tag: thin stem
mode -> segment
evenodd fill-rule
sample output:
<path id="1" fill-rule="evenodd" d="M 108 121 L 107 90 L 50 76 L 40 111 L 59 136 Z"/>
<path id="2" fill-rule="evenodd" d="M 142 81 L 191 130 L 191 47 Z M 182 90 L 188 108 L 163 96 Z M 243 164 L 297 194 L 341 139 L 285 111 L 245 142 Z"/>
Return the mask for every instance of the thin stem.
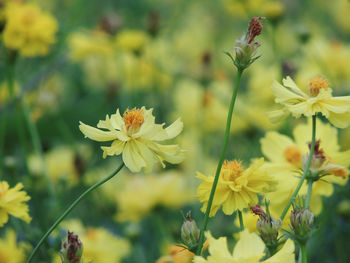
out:
<path id="1" fill-rule="evenodd" d="M 47 166 L 42 148 L 42 145 L 38 130 L 30 115 L 30 110 L 29 108 L 23 99 L 21 99 L 21 103 L 23 114 L 25 118 L 26 123 L 28 127 L 31 139 L 36 155 L 39 157 L 45 178 L 47 183 L 50 196 L 54 196 L 55 194 L 53 183 L 49 174 Z"/>
<path id="2" fill-rule="evenodd" d="M 295 199 L 297 195 L 300 190 L 305 179 L 307 174 L 308 174 L 312 158 L 314 151 L 315 142 L 316 132 L 316 119 L 317 119 L 316 115 L 313 115 L 312 118 L 312 139 L 310 149 L 310 154 L 309 154 L 307 162 L 303 172 L 303 174 L 293 194 L 283 212 L 280 218 L 281 218 L 282 222 L 287 213 L 292 203 Z"/>
<path id="3" fill-rule="evenodd" d="M 206 231 L 210 212 L 216 189 L 218 182 L 221 169 L 225 156 L 227 148 L 230 133 L 232 116 L 236 98 L 237 97 L 238 89 L 240 84 L 241 78 L 243 71 L 243 69 L 239 69 L 232 96 L 229 108 L 225 133 L 223 146 L 218 165 L 217 167 L 215 176 L 211 190 L 207 206 L 205 213 L 203 225 L 200 231 L 200 235 L 198 243 L 197 253 L 195 254 L 199 255 L 201 252 L 202 247 L 204 242 L 204 232 Z"/>
<path id="4" fill-rule="evenodd" d="M 240 225 L 240 230 L 243 231 L 244 229 L 243 216 L 241 211 L 239 210 L 238 209 L 238 213 Z"/>
<path id="5" fill-rule="evenodd" d="M 302 257 L 302 261 L 301 262 L 303 263 L 307 263 L 307 255 L 306 248 L 306 244 L 300 244 L 301 250 L 301 254 L 300 256 Z"/>
<path id="6" fill-rule="evenodd" d="M 313 180 L 309 180 L 308 183 L 308 188 L 306 200 L 305 208 L 309 208 L 310 204 L 312 189 L 313 184 Z"/>
<path id="7" fill-rule="evenodd" d="M 108 176 L 105 178 L 96 183 L 90 187 L 79 196 L 64 212 L 56 221 L 44 235 L 36 246 L 27 260 L 26 263 L 30 263 L 38 250 L 43 243 L 46 239 L 52 232 L 61 222 L 76 206 L 79 202 L 83 199 L 92 191 L 98 187 L 111 179 L 123 168 L 124 164 L 123 162 L 117 169 Z"/>

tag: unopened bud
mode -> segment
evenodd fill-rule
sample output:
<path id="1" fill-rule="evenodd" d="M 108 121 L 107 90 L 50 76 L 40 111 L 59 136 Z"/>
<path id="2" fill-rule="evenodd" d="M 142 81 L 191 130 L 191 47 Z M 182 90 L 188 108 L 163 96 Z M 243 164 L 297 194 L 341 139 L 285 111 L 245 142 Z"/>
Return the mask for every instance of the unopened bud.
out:
<path id="1" fill-rule="evenodd" d="M 294 208 L 292 212 L 291 211 L 290 219 L 291 225 L 297 238 L 302 241 L 303 240 L 307 240 L 311 232 L 313 226 L 314 220 L 314 215 L 309 209 L 305 208 Z"/>
<path id="2" fill-rule="evenodd" d="M 267 247 L 277 247 L 278 243 L 278 239 L 279 231 L 281 227 L 281 221 L 277 220 L 273 217 L 265 213 L 265 212 L 261 207 L 261 206 L 257 204 L 258 205 L 250 207 L 251 211 L 255 214 L 259 216 L 259 218 L 257 221 L 257 229 L 260 235 Z"/>
<path id="3" fill-rule="evenodd" d="M 184 243 L 189 246 L 191 247 L 196 245 L 197 244 L 199 239 L 200 231 L 196 224 L 196 223 L 191 217 L 190 211 L 186 216 L 186 220 L 183 224 L 181 228 L 181 237 Z"/>
<path id="4" fill-rule="evenodd" d="M 60 253 L 61 255 L 62 263 L 80 263 L 83 251 L 83 245 L 78 236 L 73 234 L 75 233 L 68 231 L 68 234 L 66 239 L 62 241 L 62 245 Z"/>

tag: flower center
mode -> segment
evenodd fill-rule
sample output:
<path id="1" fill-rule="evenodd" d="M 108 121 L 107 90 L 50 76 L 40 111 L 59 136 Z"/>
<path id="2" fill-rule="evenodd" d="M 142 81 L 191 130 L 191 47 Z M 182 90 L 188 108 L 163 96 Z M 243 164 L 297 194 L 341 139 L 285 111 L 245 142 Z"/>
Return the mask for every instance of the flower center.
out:
<path id="1" fill-rule="evenodd" d="M 321 89 L 327 90 L 329 86 L 330 83 L 329 82 L 327 79 L 321 77 L 317 77 L 309 81 L 309 92 L 311 96 L 316 97 L 319 93 Z"/>
<path id="2" fill-rule="evenodd" d="M 138 130 L 144 122 L 143 109 L 139 109 L 133 108 L 135 109 L 129 110 L 128 109 L 123 113 L 124 122 L 127 130 L 128 132 L 131 127 L 132 131 L 134 131 Z"/>
<path id="3" fill-rule="evenodd" d="M 290 163 L 294 165 L 299 165 L 302 160 L 302 155 L 300 151 L 297 146 L 288 146 L 283 153 L 284 156 L 286 160 Z"/>
<path id="4" fill-rule="evenodd" d="M 221 173 L 224 180 L 229 181 L 233 181 L 242 174 L 243 168 L 242 169 L 242 164 L 241 162 L 236 160 L 232 161 L 229 161 L 225 160 L 222 167 Z"/>

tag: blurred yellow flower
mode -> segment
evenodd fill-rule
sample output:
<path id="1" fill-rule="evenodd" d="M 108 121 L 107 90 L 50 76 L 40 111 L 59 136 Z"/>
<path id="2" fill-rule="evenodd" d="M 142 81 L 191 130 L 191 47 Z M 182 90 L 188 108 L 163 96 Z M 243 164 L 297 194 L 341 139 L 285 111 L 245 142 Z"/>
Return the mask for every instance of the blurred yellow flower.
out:
<path id="1" fill-rule="evenodd" d="M 287 78 L 283 80 L 283 85 L 282 85 L 275 81 L 271 88 L 276 98 L 275 102 L 283 105 L 284 107 L 280 110 L 273 111 L 267 113 L 271 121 L 274 122 L 281 120 L 290 114 L 298 118 L 302 115 L 310 117 L 320 112 L 324 116 L 335 126 L 339 128 L 344 128 L 350 125 L 350 96 L 334 97 L 332 95 L 332 90 L 329 86 L 328 80 L 320 77 L 316 77 L 309 82 L 309 94 L 304 93 L 289 76 Z"/>
<path id="2" fill-rule="evenodd" d="M 119 221 L 139 221 L 143 217 L 149 213 L 157 206 L 163 206 L 163 207 L 179 209 L 184 205 L 192 202 L 194 194 L 189 187 L 187 178 L 174 171 L 170 171 L 159 175 L 131 176 L 124 178 L 126 179 L 124 187 L 116 192 L 116 200 L 118 208 L 118 211 L 115 218 Z"/>
<path id="3" fill-rule="evenodd" d="M 101 142 L 108 141 L 114 141 L 110 147 L 105 146 L 101 147 L 104 152 L 103 157 L 123 154 L 121 155 L 125 164 L 132 172 L 139 172 L 143 167 L 146 172 L 150 172 L 156 162 L 160 162 L 164 168 L 165 166 L 164 161 L 174 164 L 181 163 L 184 159 L 184 151 L 177 145 L 163 145 L 156 142 L 174 138 L 182 131 L 183 127 L 182 120 L 178 119 L 168 127 L 164 129 L 164 124 L 155 124 L 155 118 L 152 114 L 152 109 L 146 110 L 144 106 L 140 109 L 125 110 L 122 118 L 118 109 L 116 113 L 110 116 L 106 115 L 106 120 L 101 120 L 97 125 L 98 129 L 80 122 L 79 128 L 85 136 L 93 140 Z"/>
<path id="4" fill-rule="evenodd" d="M 186 249 L 183 248 L 175 245 L 173 245 L 169 247 L 169 255 L 164 256 L 157 260 L 156 263 L 191 263 L 194 256 L 194 254 Z"/>
<path id="5" fill-rule="evenodd" d="M 30 3 L 24 4 L 19 4 L 11 3 L 6 6 L 5 12 L 6 22 L 3 34 L 3 40 L 6 47 L 16 50 L 23 56 L 27 56 L 46 55 L 51 44 L 55 43 L 55 34 L 58 27 L 56 19 L 50 14 L 42 12 L 38 6 Z"/>
<path id="6" fill-rule="evenodd" d="M 96 31 L 89 31 L 75 32 L 70 34 L 68 38 L 68 42 L 70 49 L 70 56 L 73 61 L 81 61 L 87 58 L 97 56 L 103 56 L 107 57 L 112 55 L 114 50 L 112 41 L 109 35 L 102 31 L 94 30 Z"/>
<path id="7" fill-rule="evenodd" d="M 269 132 L 261 140 L 261 148 L 262 152 L 268 160 L 262 167 L 277 179 L 278 183 L 277 188 L 275 192 L 266 194 L 266 196 L 269 200 L 273 200 L 270 205 L 271 210 L 273 215 L 280 215 L 290 198 L 299 180 L 295 173 L 302 168 L 303 162 L 303 157 L 307 156 L 309 151 L 308 145 L 310 141 L 311 131 L 311 121 L 306 124 L 300 124 L 293 129 L 294 141 L 287 136 L 274 132 Z M 326 171 L 328 175 L 313 183 L 313 188 L 310 206 L 312 211 L 317 214 L 322 210 L 322 201 L 321 196 L 328 196 L 332 194 L 333 190 L 332 183 L 343 185 L 348 181 L 337 175 L 343 175 L 348 174 L 347 168 L 350 164 L 350 150 L 342 152 L 339 146 L 337 136 L 337 129 L 333 127 L 329 124 L 325 124 L 318 120 L 316 124 L 316 139 L 320 141 L 319 149 L 322 149 L 327 164 L 335 164 L 340 169 L 333 171 Z M 307 192 L 307 184 L 306 181 L 298 194 L 305 195 Z"/>
<path id="8" fill-rule="evenodd" d="M 276 183 L 275 179 L 260 169 L 264 163 L 264 159 L 262 158 L 253 161 L 249 168 L 244 171 L 241 162 L 236 161 L 225 161 L 222 167 L 216 191 L 214 197 L 212 207 L 209 215 L 213 217 L 222 205 L 224 214 L 230 215 L 237 210 L 241 211 L 249 206 L 254 205 L 258 202 L 258 194 L 262 194 L 273 190 Z M 214 179 L 214 176 L 206 176 L 198 172 L 197 173 L 197 177 L 203 181 L 199 186 L 197 190 L 197 196 L 203 204 L 202 209 L 203 213 L 206 209 Z"/>
<path id="9" fill-rule="evenodd" d="M 84 247 L 83 250 L 83 254 L 82 258 L 84 262 L 112 263 L 118 263 L 122 262 L 122 259 L 129 255 L 131 248 L 130 244 L 128 240 L 124 238 L 116 236 L 102 227 L 92 228 L 94 227 L 84 227 L 80 221 L 76 220 L 69 220 L 62 223 L 64 229 L 71 231 L 78 235 Z M 60 263 L 61 262 L 58 256 L 55 257 L 55 262 Z"/>
<path id="10" fill-rule="evenodd" d="M 209 255 L 206 260 L 203 257 L 197 256 L 194 259 L 193 263 L 217 263 L 221 262 L 230 263 L 257 263 L 261 262 L 266 263 L 295 263 L 294 248 L 294 244 L 292 240 L 288 239 L 280 250 L 272 257 L 262 261 L 259 261 L 264 257 L 265 245 L 261 238 L 255 233 L 251 233 L 246 229 L 240 233 L 239 241 L 236 244 L 231 255 L 227 247 L 227 242 L 226 237 L 221 237 L 217 239 L 213 238 L 209 231 L 205 233 L 206 237 L 209 244 Z"/>
<path id="11" fill-rule="evenodd" d="M 31 221 L 31 217 L 29 215 L 29 207 L 25 202 L 31 199 L 30 198 L 25 191 L 20 191 L 23 187 L 22 183 L 18 183 L 14 188 L 9 188 L 9 184 L 5 181 L 0 181 L 0 227 L 4 225 L 8 220 L 8 216 L 11 215 L 20 219 L 28 223 Z"/>
<path id="12" fill-rule="evenodd" d="M 116 46 L 128 51 L 139 51 L 146 45 L 149 40 L 149 37 L 147 33 L 143 31 L 133 30 L 125 30 L 116 35 Z"/>
<path id="13" fill-rule="evenodd" d="M 11 229 L 8 229 L 5 234 L 5 236 L 2 240 L 0 237 L 0 263 L 22 263 L 24 262 L 26 258 L 25 249 L 27 247 L 27 243 L 21 242 L 17 245 L 17 239 L 15 231 Z"/>

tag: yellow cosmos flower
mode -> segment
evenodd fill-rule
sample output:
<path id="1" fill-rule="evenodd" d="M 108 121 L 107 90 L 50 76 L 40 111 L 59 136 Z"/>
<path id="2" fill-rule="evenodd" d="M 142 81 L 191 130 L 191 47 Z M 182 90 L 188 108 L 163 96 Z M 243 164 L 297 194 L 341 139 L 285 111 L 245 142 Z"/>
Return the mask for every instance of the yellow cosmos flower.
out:
<path id="1" fill-rule="evenodd" d="M 22 263 L 26 260 L 25 248 L 29 245 L 25 244 L 27 243 L 21 242 L 17 245 L 17 240 L 16 233 L 12 229 L 8 229 L 6 232 L 4 239 L 0 239 L 0 263 Z"/>
<path id="2" fill-rule="evenodd" d="M 273 215 L 280 215 L 295 189 L 300 179 L 296 175 L 296 171 L 300 170 L 303 165 L 303 157 L 306 161 L 309 150 L 308 145 L 310 141 L 311 130 L 312 126 L 310 120 L 308 123 L 299 125 L 293 130 L 294 140 L 284 135 L 274 132 L 268 132 L 261 141 L 261 149 L 263 153 L 269 161 L 265 163 L 264 168 L 277 179 L 278 183 L 276 191 L 266 195 L 269 200 L 273 200 L 270 205 Z M 325 166 L 321 165 L 321 170 L 329 165 L 338 168 L 334 170 L 324 170 L 325 177 L 313 183 L 313 187 L 310 206 L 312 211 L 317 214 L 321 211 L 322 205 L 321 196 L 330 196 L 333 192 L 333 188 L 332 183 L 344 185 L 347 181 L 348 171 L 347 169 L 350 164 L 350 150 L 342 152 L 338 143 L 337 134 L 337 129 L 328 124 L 323 123 L 317 119 L 316 128 L 316 139 L 319 140 L 319 150 L 323 151 Z M 299 193 L 301 195 L 306 195 L 307 191 L 307 183 L 305 182 Z"/>
<path id="3" fill-rule="evenodd" d="M 273 111 L 267 113 L 271 121 L 274 122 L 281 120 L 290 114 L 297 118 L 303 115 L 307 117 L 310 117 L 320 112 L 324 116 L 335 126 L 339 128 L 344 128 L 350 125 L 350 96 L 334 97 L 332 95 L 332 90 L 329 86 L 329 81 L 318 76 L 309 82 L 308 94 L 302 91 L 289 76 L 283 80 L 283 85 L 276 82 L 270 87 L 276 97 L 275 102 L 283 105 L 284 107 L 280 110 Z"/>
<path id="4" fill-rule="evenodd" d="M 261 262 L 268 263 L 295 263 L 294 248 L 294 243 L 289 238 L 283 246 L 275 255 L 270 258 L 263 261 L 259 261 L 264 257 L 265 245 L 261 238 L 255 233 L 251 233 L 246 229 L 240 233 L 239 241 L 236 244 L 231 255 L 227 247 L 227 242 L 226 237 L 221 237 L 216 239 L 211 236 L 210 232 L 206 232 L 206 237 L 209 244 L 209 255 L 206 260 L 203 257 L 197 256 L 194 259 L 193 263 L 243 263 L 257 263 Z"/>
<path id="5" fill-rule="evenodd" d="M 0 227 L 4 225 L 8 220 L 8 216 L 11 215 L 16 217 L 28 223 L 31 221 L 31 217 L 29 215 L 29 210 L 28 206 L 25 202 L 31 199 L 30 198 L 25 191 L 20 190 L 24 187 L 20 182 L 13 188 L 9 188 L 9 184 L 5 181 L 1 181 L 0 184 Z"/>
<path id="6" fill-rule="evenodd" d="M 123 117 L 119 114 L 119 108 L 116 113 L 111 115 L 111 118 L 107 115 L 104 121 L 101 120 L 97 125 L 98 129 L 80 122 L 79 128 L 85 136 L 93 140 L 101 142 L 108 141 L 114 141 L 110 147 L 105 146 L 101 147 L 104 152 L 103 157 L 122 154 L 122 157 L 125 164 L 132 172 L 139 172 L 143 167 L 146 172 L 150 172 L 156 162 L 160 162 L 164 168 L 165 166 L 164 161 L 174 164 L 181 163 L 184 159 L 184 151 L 177 145 L 163 145 L 156 142 L 158 142 L 174 138 L 183 130 L 183 124 L 180 118 L 168 127 L 164 129 L 164 124 L 155 124 L 155 118 L 152 114 L 152 109 L 146 110 L 144 106 L 140 109 L 125 110 Z"/>
<path id="7" fill-rule="evenodd" d="M 260 169 L 264 162 L 263 158 L 254 161 L 248 169 L 244 170 L 243 169 L 241 162 L 236 161 L 225 161 L 222 167 L 219 180 L 213 201 L 212 207 L 210 212 L 210 216 L 214 216 L 220 207 L 222 206 L 224 214 L 230 215 L 237 210 L 243 211 L 243 209 L 255 204 L 258 202 L 258 194 L 266 193 L 273 190 L 276 183 L 275 179 Z M 197 190 L 197 196 L 203 204 L 202 209 L 203 213 L 206 209 L 214 179 L 214 176 L 206 176 L 198 172 L 197 177 L 204 181 L 199 186 Z"/>
<path id="8" fill-rule="evenodd" d="M 131 30 L 125 30 L 116 35 L 116 45 L 121 48 L 130 51 L 138 51 L 142 49 L 149 41 L 149 37 L 147 33 L 143 31 Z"/>
<path id="9" fill-rule="evenodd" d="M 170 171 L 165 173 L 155 175 L 135 176 L 131 177 L 129 176 L 125 178 L 124 187 L 116 192 L 115 195 L 118 208 L 118 212 L 115 218 L 118 221 L 138 221 L 151 212 L 154 208 L 159 206 L 178 209 L 187 204 L 191 203 L 193 200 L 193 190 L 188 186 L 188 182 L 187 178 L 174 171 Z"/>
<path id="10" fill-rule="evenodd" d="M 30 3 L 26 4 L 16 4 L 12 3 L 7 5 L 5 12 L 6 22 L 3 34 L 3 40 L 6 47 L 19 51 L 22 56 L 30 56 L 43 55 L 48 54 L 49 46 L 55 42 L 55 34 L 58 27 L 56 19 L 54 17 L 47 13 L 42 12 L 38 6 Z"/>

